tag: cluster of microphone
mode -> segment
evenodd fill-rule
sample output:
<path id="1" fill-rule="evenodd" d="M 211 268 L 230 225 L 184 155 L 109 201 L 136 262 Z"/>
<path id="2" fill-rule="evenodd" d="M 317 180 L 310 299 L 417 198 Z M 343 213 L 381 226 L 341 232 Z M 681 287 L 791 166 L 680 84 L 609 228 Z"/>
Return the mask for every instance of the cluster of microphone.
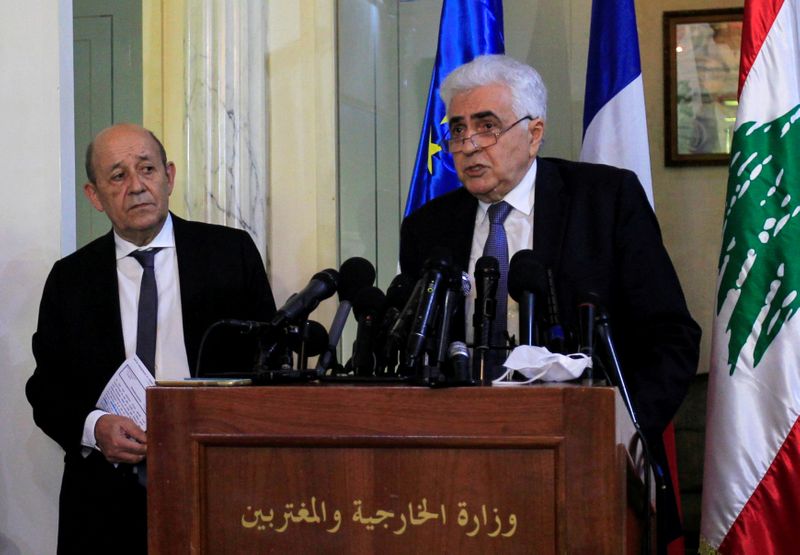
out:
<path id="1" fill-rule="evenodd" d="M 326 379 L 392 379 L 437 386 L 487 384 L 493 374 L 483 367 L 491 360 L 502 362 L 509 351 L 518 345 L 541 345 L 556 353 L 581 352 L 595 359 L 595 338 L 604 344 L 606 357 L 598 366 L 612 371 L 611 381 L 617 384 L 618 365 L 607 315 L 594 295 L 584 295 L 577 307 L 577 329 L 566 332 L 562 326 L 553 271 L 539 263 L 531 250 L 521 250 L 511 258 L 507 280 L 508 293 L 519 307 L 519 329 L 512 335 L 509 330 L 495 330 L 498 286 L 500 282 L 499 263 L 494 257 L 484 256 L 477 260 L 474 271 L 475 299 L 472 323 L 473 341 L 469 345 L 463 341 L 464 330 L 454 329 L 454 317 L 462 310 L 471 290 L 469 275 L 453 262 L 449 252 L 439 251 L 427 259 L 419 276 L 396 275 L 385 293 L 374 285 L 376 274 L 374 266 L 362 257 L 347 259 L 338 270 L 326 269 L 316 273 L 302 290 L 292 295 L 269 322 L 226 320 L 215 324 L 233 327 L 258 336 L 258 356 L 254 363 L 254 373 L 263 382 L 279 381 L 283 378 Z M 339 305 L 328 329 L 309 317 L 321 302 L 338 293 Z M 351 356 L 347 361 L 339 361 L 336 354 L 351 313 L 357 325 Z M 309 359 L 317 355 L 319 360 L 309 369 Z M 591 366 L 583 378 L 594 378 Z"/>
<path id="2" fill-rule="evenodd" d="M 339 305 L 329 330 L 327 350 L 320 356 L 316 369 L 318 376 L 335 379 L 385 379 L 410 380 L 433 384 L 449 381 L 468 382 L 471 378 L 468 365 L 468 352 L 465 344 L 457 345 L 450 341 L 452 317 L 469 291 L 469 278 L 451 263 L 449 255 L 430 257 L 417 281 L 404 274 L 397 275 L 384 293 L 374 285 L 375 271 L 371 263 L 359 257 L 349 259 L 343 263 L 339 271 Z M 351 310 L 357 324 L 351 359 L 342 365 L 336 358 L 336 350 Z"/>

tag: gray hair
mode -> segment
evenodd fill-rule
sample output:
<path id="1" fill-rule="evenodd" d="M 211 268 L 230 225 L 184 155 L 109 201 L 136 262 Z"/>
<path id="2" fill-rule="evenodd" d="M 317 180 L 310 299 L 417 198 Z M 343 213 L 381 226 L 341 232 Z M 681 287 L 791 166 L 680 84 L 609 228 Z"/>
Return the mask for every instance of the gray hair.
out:
<path id="1" fill-rule="evenodd" d="M 440 87 L 440 95 L 448 110 L 453 97 L 461 93 L 483 86 L 494 84 L 504 84 L 510 89 L 512 100 L 512 109 L 517 117 L 529 116 L 546 120 L 547 90 L 541 77 L 535 69 L 506 55 L 484 55 L 476 58 L 452 71 Z"/>

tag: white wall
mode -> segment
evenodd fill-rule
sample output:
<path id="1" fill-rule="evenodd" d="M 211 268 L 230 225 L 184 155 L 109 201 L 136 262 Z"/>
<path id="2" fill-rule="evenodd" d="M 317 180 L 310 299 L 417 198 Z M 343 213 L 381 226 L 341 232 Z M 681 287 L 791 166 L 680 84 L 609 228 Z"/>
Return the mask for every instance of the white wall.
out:
<path id="1" fill-rule="evenodd" d="M 3 170 L 4 201 L 0 205 L 0 353 L 2 363 L 2 384 L 0 390 L 0 554 L 55 554 L 58 496 L 62 466 L 63 451 L 33 424 L 30 407 L 24 395 L 25 382 L 32 371 L 31 336 L 34 330 L 43 283 L 54 261 L 74 246 L 74 218 L 72 122 L 72 67 L 71 0 L 29 0 L 22 2 L 3 0 L 0 4 L 0 147 L 0 166 Z"/>
<path id="2" fill-rule="evenodd" d="M 270 261 L 269 275 L 276 303 L 281 306 L 291 294 L 305 287 L 312 275 L 323 268 L 338 268 L 336 254 L 336 114 L 334 26 L 335 18 L 334 3 L 329 0 L 269 0 L 268 8 L 269 133 L 269 170 L 268 249 Z M 336 296 L 323 302 L 312 317 L 328 327 L 336 308 Z"/>

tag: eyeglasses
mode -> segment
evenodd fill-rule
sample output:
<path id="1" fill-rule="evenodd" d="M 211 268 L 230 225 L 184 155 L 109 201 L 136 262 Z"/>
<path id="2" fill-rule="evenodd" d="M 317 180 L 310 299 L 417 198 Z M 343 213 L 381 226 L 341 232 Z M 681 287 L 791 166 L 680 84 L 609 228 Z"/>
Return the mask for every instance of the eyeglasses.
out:
<path id="1" fill-rule="evenodd" d="M 497 143 L 499 137 L 521 122 L 527 120 L 533 120 L 532 116 L 526 115 L 502 130 L 491 130 L 475 133 L 470 136 L 454 138 L 447 137 L 442 143 L 442 148 L 447 152 L 453 154 L 463 151 L 465 143 L 469 141 L 475 149 L 482 149 L 490 147 Z"/>

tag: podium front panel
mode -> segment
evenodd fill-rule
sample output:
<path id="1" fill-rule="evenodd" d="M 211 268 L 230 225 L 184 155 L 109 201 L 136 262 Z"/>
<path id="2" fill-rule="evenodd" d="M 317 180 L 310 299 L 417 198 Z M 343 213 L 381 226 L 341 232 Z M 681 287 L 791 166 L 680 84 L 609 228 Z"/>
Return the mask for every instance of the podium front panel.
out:
<path id="1" fill-rule="evenodd" d="M 205 467 L 200 520 L 208 552 L 258 552 L 268 547 L 279 552 L 314 552 L 320 544 L 334 552 L 389 553 L 410 553 L 418 546 L 435 546 L 443 553 L 523 552 L 534 543 L 556 546 L 556 484 L 563 484 L 563 468 L 559 468 L 558 446 L 537 446 L 534 442 L 515 445 L 491 445 L 476 439 L 444 448 L 414 441 L 389 446 L 371 445 L 369 441 L 343 442 L 331 447 L 281 445 L 250 447 L 203 445 L 200 463 Z"/>
<path id="2" fill-rule="evenodd" d="M 515 389 L 481 388 L 443 390 L 403 387 L 304 386 L 223 389 L 217 388 L 155 388 L 148 391 L 149 527 L 152 553 L 563 553 L 567 552 L 622 553 L 625 508 L 621 456 L 615 442 L 614 391 L 603 388 L 551 387 Z"/>

